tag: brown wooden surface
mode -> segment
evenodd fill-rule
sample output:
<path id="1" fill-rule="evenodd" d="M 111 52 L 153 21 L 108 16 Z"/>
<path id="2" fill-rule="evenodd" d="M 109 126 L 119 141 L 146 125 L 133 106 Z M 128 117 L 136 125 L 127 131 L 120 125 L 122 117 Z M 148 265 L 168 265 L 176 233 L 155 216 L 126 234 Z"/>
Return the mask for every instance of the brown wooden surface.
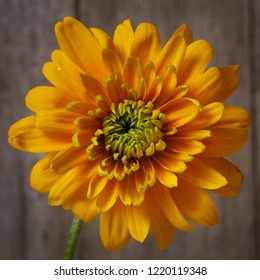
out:
<path id="1" fill-rule="evenodd" d="M 143 245 L 133 241 L 121 252 L 113 253 L 108 252 L 102 247 L 99 237 L 98 220 L 90 224 L 85 224 L 81 235 L 76 257 L 82 259 L 260 259 L 260 174 L 259 159 L 260 142 L 259 138 L 260 108 L 260 84 L 259 80 L 260 70 L 260 21 L 259 17 L 260 1 L 254 0 L 134 0 L 128 1 L 118 0 L 0 0 L 0 177 L 0 259 L 58 259 L 62 257 L 66 236 L 72 217 L 71 213 L 55 207 L 48 206 L 46 194 L 39 194 L 31 189 L 29 183 L 30 170 L 40 155 L 23 153 L 10 148 L 7 143 L 7 129 L 15 121 L 29 114 L 24 104 L 24 98 L 28 90 L 37 85 L 47 84 L 41 73 L 42 64 L 49 60 L 51 51 L 57 48 L 53 27 L 56 22 L 62 20 L 64 16 L 69 15 L 77 17 L 89 27 L 93 26 L 100 27 L 112 35 L 115 26 L 126 18 L 130 18 L 135 27 L 139 22 L 148 21 L 153 23 L 158 27 L 164 43 L 177 26 L 184 22 L 191 27 L 197 39 L 202 38 L 206 39 L 215 47 L 215 55 L 212 64 L 219 65 L 240 63 L 242 80 L 240 87 L 228 102 L 245 107 L 252 115 L 251 137 L 245 147 L 230 159 L 243 170 L 244 178 L 243 189 L 240 196 L 235 198 L 224 198 L 214 197 L 219 213 L 219 224 L 211 228 L 199 228 L 191 232 L 178 232 L 174 242 L 167 250 L 161 251 L 156 247 L 153 239 L 149 236 Z"/>

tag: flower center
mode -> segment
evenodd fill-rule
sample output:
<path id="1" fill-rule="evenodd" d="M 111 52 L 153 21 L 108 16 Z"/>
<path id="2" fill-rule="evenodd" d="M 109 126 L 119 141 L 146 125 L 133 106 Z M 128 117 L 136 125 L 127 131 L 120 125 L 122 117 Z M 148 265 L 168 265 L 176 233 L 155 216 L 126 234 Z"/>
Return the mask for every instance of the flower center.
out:
<path id="1" fill-rule="evenodd" d="M 113 154 L 114 159 L 121 158 L 129 159 L 134 158 L 140 158 L 144 156 L 149 156 L 153 155 L 155 151 L 161 151 L 165 149 L 165 142 L 162 140 L 163 134 L 161 130 L 166 120 L 166 114 L 161 113 L 159 109 L 153 109 L 154 106 L 152 102 L 145 103 L 141 100 L 137 101 L 131 100 L 125 100 L 117 105 L 113 103 L 111 106 L 111 113 L 103 118 L 103 129 L 105 149 Z"/>

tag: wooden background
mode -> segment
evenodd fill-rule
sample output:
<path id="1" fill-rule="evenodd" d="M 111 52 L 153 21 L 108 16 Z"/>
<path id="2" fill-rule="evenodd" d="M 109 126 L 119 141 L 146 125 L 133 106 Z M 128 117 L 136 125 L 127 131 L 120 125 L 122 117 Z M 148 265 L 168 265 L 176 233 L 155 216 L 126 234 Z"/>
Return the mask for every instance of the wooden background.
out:
<path id="1" fill-rule="evenodd" d="M 85 224 L 81 236 L 76 258 L 85 259 L 260 259 L 260 213 L 259 158 L 260 84 L 259 80 L 260 70 L 260 19 L 259 15 L 260 1 L 254 0 L 133 0 L 15 0 L 0 0 L 0 164 L 0 259 L 58 259 L 62 258 L 66 237 L 72 217 L 71 213 L 63 210 L 59 207 L 50 207 L 47 203 L 47 195 L 37 193 L 30 188 L 29 181 L 30 169 L 40 156 L 21 152 L 7 146 L 7 132 L 10 125 L 15 121 L 29 114 L 24 104 L 24 98 L 28 90 L 34 86 L 47 84 L 41 72 L 42 65 L 50 59 L 51 51 L 57 48 L 53 27 L 56 22 L 62 20 L 64 16 L 71 15 L 83 21 L 88 27 L 95 26 L 103 29 L 111 35 L 116 25 L 126 18 L 130 18 L 134 26 L 143 21 L 153 22 L 158 28 L 164 43 L 178 25 L 184 22 L 191 27 L 197 39 L 202 38 L 207 39 L 215 47 L 215 54 L 212 64 L 219 65 L 240 63 L 242 79 L 241 85 L 229 102 L 242 106 L 250 112 L 253 120 L 250 139 L 242 151 L 231 157 L 232 161 L 240 167 L 244 175 L 244 182 L 241 196 L 234 198 L 224 198 L 214 197 L 219 213 L 219 224 L 212 228 L 199 228 L 191 232 L 178 232 L 174 242 L 167 250 L 159 251 L 150 235 L 143 245 L 133 241 L 121 252 L 113 253 L 108 252 L 102 247 L 99 237 L 98 220 L 90 224 Z"/>

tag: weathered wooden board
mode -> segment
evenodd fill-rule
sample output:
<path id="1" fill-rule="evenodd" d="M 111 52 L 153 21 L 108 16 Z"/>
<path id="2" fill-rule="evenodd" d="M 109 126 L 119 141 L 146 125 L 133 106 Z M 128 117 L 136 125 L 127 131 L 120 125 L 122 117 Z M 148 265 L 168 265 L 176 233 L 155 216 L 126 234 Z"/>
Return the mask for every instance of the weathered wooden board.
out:
<path id="1" fill-rule="evenodd" d="M 246 146 L 237 154 L 230 158 L 243 172 L 245 178 L 241 195 L 235 198 L 224 198 L 214 197 L 219 213 L 219 224 L 212 228 L 199 228 L 192 232 L 178 232 L 174 242 L 166 251 L 160 251 L 156 246 L 154 240 L 150 237 L 141 245 L 133 240 L 123 251 L 115 253 L 107 252 L 100 243 L 98 219 L 93 223 L 84 225 L 76 258 L 84 259 L 260 259 L 260 206 L 259 176 L 260 172 L 259 161 L 260 86 L 258 78 L 260 74 L 260 55 L 259 51 L 260 37 L 259 0 L 221 0 L 217 1 L 199 0 L 134 0 L 130 1 L 114 0 L 70 0 L 64 1 L 0 0 L 0 127 L 1 131 L 0 144 L 0 259 L 58 259 L 62 257 L 66 236 L 72 217 L 71 213 L 58 208 L 47 206 L 47 194 L 38 194 L 29 187 L 30 169 L 39 156 L 18 152 L 7 145 L 7 130 L 11 123 L 20 118 L 29 114 L 24 105 L 24 98 L 28 90 L 37 85 L 47 84 L 41 73 L 42 64 L 49 60 L 51 51 L 57 47 L 53 30 L 53 25 L 67 15 L 76 16 L 89 27 L 97 26 L 111 34 L 118 23 L 129 17 L 135 27 L 139 22 L 148 21 L 154 23 L 158 28 L 165 43 L 177 26 L 184 22 L 191 27 L 197 39 L 202 38 L 206 39 L 215 47 L 214 65 L 240 64 L 242 80 L 241 85 L 229 102 L 242 106 L 251 112 L 254 123 L 251 129 L 251 137 Z"/>

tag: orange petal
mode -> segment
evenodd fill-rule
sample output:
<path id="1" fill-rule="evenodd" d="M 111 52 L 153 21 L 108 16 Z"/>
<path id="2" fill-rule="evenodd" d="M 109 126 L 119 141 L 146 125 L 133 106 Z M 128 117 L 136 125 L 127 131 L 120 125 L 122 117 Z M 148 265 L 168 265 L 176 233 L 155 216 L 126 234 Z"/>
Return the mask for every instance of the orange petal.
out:
<path id="1" fill-rule="evenodd" d="M 161 48 L 161 44 L 160 35 L 156 28 L 153 24 L 147 23 L 142 23 L 137 26 L 137 27 L 135 31 L 134 36 L 131 52 L 131 56 L 138 58 L 140 58 L 143 64 L 144 66 L 148 60 L 153 61 L 157 58 Z"/>
<path id="2" fill-rule="evenodd" d="M 203 160 L 210 166 L 216 169 L 228 180 L 228 184 L 225 186 L 221 188 L 214 190 L 213 191 L 213 192 L 223 196 L 235 196 L 239 194 L 240 192 L 242 181 L 243 180 L 242 175 L 239 169 L 234 165 L 228 161 L 222 158 L 209 158 Z"/>
<path id="3" fill-rule="evenodd" d="M 91 179 L 89 183 L 87 195 L 87 198 L 92 199 L 101 193 L 106 186 L 108 181 L 109 180 L 105 177 L 107 176 L 102 176 L 102 177 L 97 174 L 94 174 Z"/>
<path id="4" fill-rule="evenodd" d="M 165 150 L 164 152 L 158 153 L 156 153 L 153 157 L 159 165 L 169 171 L 177 173 L 181 173 L 185 171 L 186 169 L 187 168 L 185 163 L 184 162 L 177 159 L 170 153 L 167 153 Z"/>
<path id="5" fill-rule="evenodd" d="M 195 185 L 196 186 L 206 189 L 218 189 L 227 185 L 228 181 L 218 169 L 216 169 L 207 163 L 207 162 L 197 158 L 193 158 L 195 159 L 189 163 L 187 163 L 188 167 L 186 171 L 183 173 L 178 174 L 179 177 L 188 182 Z"/>
<path id="6" fill-rule="evenodd" d="M 178 73 L 179 69 L 184 57 L 186 49 L 186 44 L 185 40 L 183 36 L 172 36 L 170 39 L 163 48 L 160 53 L 156 62 L 156 67 L 158 75 L 159 74 L 163 73 L 167 65 L 172 64 L 175 68 Z"/>
<path id="7" fill-rule="evenodd" d="M 91 168 L 89 164 L 82 164 L 78 166 L 77 166 L 66 173 L 58 180 L 56 182 L 52 187 L 49 194 L 49 204 L 54 206 L 61 205 L 62 205 L 74 195 L 75 195 L 80 188 L 83 187 L 85 188 L 85 198 L 86 196 L 88 184 L 94 172 L 95 168 Z"/>
<path id="8" fill-rule="evenodd" d="M 59 151 L 53 158 L 52 160 L 51 167 L 56 174 L 62 174 L 69 171 L 70 170 L 76 166 L 88 161 L 87 154 L 85 150 L 85 147 L 81 148 L 70 147 L 70 148 Z M 93 163 L 90 164 L 93 165 Z"/>
<path id="9" fill-rule="evenodd" d="M 222 87 L 214 99 L 213 98 L 209 101 L 212 102 L 216 101 L 218 102 L 222 102 L 226 100 L 236 89 L 239 86 L 240 82 L 240 77 L 238 73 L 240 66 L 238 65 L 231 65 L 229 66 L 219 67 L 220 73 L 221 71 Z"/>
<path id="10" fill-rule="evenodd" d="M 216 208 L 209 194 L 205 190 L 196 187 L 180 179 L 179 183 L 179 187 L 172 190 L 171 193 L 174 200 L 177 206 L 184 215 L 191 221 L 204 226 L 212 226 L 218 222 L 218 217 L 217 213 Z"/>
<path id="11" fill-rule="evenodd" d="M 157 202 L 165 215 L 169 221 L 173 226 L 182 230 L 190 230 L 194 228 L 194 227 L 187 222 L 180 211 L 177 207 L 171 195 L 170 190 L 162 186 L 155 186 L 158 188 L 153 187 L 152 192 L 153 197 Z"/>
<path id="12" fill-rule="evenodd" d="M 49 192 L 54 183 L 61 178 L 61 175 L 59 175 L 55 174 L 51 168 L 51 164 L 52 160 L 56 153 L 49 153 L 44 157 L 37 162 L 32 169 L 30 177 L 30 182 L 33 189 L 40 192 Z"/>
<path id="13" fill-rule="evenodd" d="M 204 72 L 210 61 L 213 55 L 213 49 L 209 43 L 207 41 L 203 40 L 198 40 L 193 42 L 188 46 L 187 47 L 186 51 L 185 56 L 181 65 L 180 70 L 178 74 L 178 84 L 183 85 L 183 84 L 187 84 L 198 76 Z"/>
<path id="14" fill-rule="evenodd" d="M 65 209 L 71 209 L 75 216 L 79 217 L 81 220 L 88 223 L 94 220 L 98 214 L 98 211 L 96 207 L 96 201 L 95 199 L 91 200 L 87 199 L 86 196 L 86 190 L 85 186 L 82 186 L 71 198 L 63 203 L 64 210 Z"/>
<path id="15" fill-rule="evenodd" d="M 180 151 L 181 152 L 185 152 L 190 155 L 193 155 L 202 153 L 205 149 L 205 145 L 203 144 L 199 141 L 189 139 L 176 139 L 173 137 L 169 137 L 169 140 L 166 141 L 166 151 L 168 150 L 172 152 Z"/>
<path id="16" fill-rule="evenodd" d="M 166 249 L 173 240 L 175 236 L 176 230 L 176 229 L 168 220 L 165 216 L 165 215 L 159 206 L 160 205 L 154 205 L 154 201 L 151 201 L 151 203 L 149 206 L 153 205 L 155 207 L 150 207 L 149 212 L 150 210 L 150 227 L 153 235 L 159 248 L 162 249 Z"/>
<path id="17" fill-rule="evenodd" d="M 98 28 L 88 28 L 95 37 L 99 43 L 102 49 L 114 49 L 114 44 L 112 39 L 107 33 L 102 30 Z"/>
<path id="18" fill-rule="evenodd" d="M 188 123 L 198 116 L 199 113 L 201 109 L 200 108 L 200 104 L 195 100 L 186 98 L 182 98 L 180 99 L 172 100 L 165 104 L 161 107 L 161 111 L 167 116 L 167 125 L 170 125 L 177 128 L 184 125 Z"/>
<path id="19" fill-rule="evenodd" d="M 216 128 L 244 128 L 248 127 L 251 121 L 250 117 L 247 111 L 242 108 L 237 106 L 225 105 L 224 111 L 222 116 L 220 120 L 216 123 L 215 123 L 213 127 Z"/>
<path id="20" fill-rule="evenodd" d="M 163 79 L 163 83 L 159 97 L 159 98 L 156 99 L 154 103 L 157 108 L 159 107 L 167 101 L 172 97 L 173 97 L 173 91 L 175 90 L 177 82 L 177 79 L 176 70 L 173 65 L 168 65 L 165 69 L 165 70 L 162 77 Z"/>
<path id="21" fill-rule="evenodd" d="M 109 180 L 106 185 L 106 186 L 98 196 L 97 199 L 97 204 L 96 202 L 97 207 L 101 213 L 103 213 L 109 211 L 115 204 L 119 194 L 118 185 L 113 180 Z"/>
<path id="22" fill-rule="evenodd" d="M 242 128 L 214 128 L 210 130 L 212 134 L 210 138 L 203 140 L 203 145 L 204 144 L 206 148 L 202 156 L 205 157 L 224 157 L 232 154 L 239 150 L 243 147 L 246 142 L 248 138 L 248 132 L 246 129 Z"/>
<path id="23" fill-rule="evenodd" d="M 140 79 L 140 63 L 135 58 L 131 57 L 129 57 L 126 62 L 124 66 L 123 74 L 123 78 L 124 82 L 128 87 L 128 88 L 132 88 L 136 90 L 137 91 Z"/>
<path id="24" fill-rule="evenodd" d="M 149 228 L 150 220 L 148 214 L 146 210 L 142 205 L 140 206 L 134 206 L 130 205 L 132 206 L 126 206 L 125 209 L 125 216 L 130 234 L 136 240 L 140 242 L 143 242 L 147 236 L 149 232 Z"/>
<path id="25" fill-rule="evenodd" d="M 56 151 L 68 148 L 71 144 L 71 136 L 72 136 L 71 132 L 63 131 L 49 130 L 39 129 L 34 127 L 34 122 L 35 116 L 31 116 L 20 120 L 11 126 L 9 130 L 9 144 L 16 148 L 20 150 L 31 152 L 40 153 Z"/>
<path id="26" fill-rule="evenodd" d="M 110 74 L 112 76 L 113 76 L 117 73 L 121 73 L 123 68 L 123 65 L 121 60 L 117 53 L 113 51 L 110 49 L 103 49 L 102 51 L 102 55 L 104 63 L 104 64 L 106 68 Z"/>
<path id="27" fill-rule="evenodd" d="M 191 29 L 185 24 L 181 24 L 176 30 L 173 35 L 172 37 L 183 36 L 185 40 L 187 45 L 188 45 L 192 42 L 193 38 L 193 34 Z"/>
<path id="28" fill-rule="evenodd" d="M 195 119 L 190 122 L 191 123 L 186 124 L 185 129 L 189 128 L 194 129 L 202 129 L 217 123 L 222 117 L 224 110 L 224 104 L 219 102 L 214 102 L 202 107 L 201 111 Z"/>
<path id="29" fill-rule="evenodd" d="M 124 205 L 129 205 L 133 204 L 135 206 L 139 206 L 144 201 L 145 197 L 144 190 L 142 192 L 142 187 L 143 187 L 140 183 L 139 179 L 143 180 L 146 180 L 143 178 L 141 179 L 141 172 L 136 172 L 128 175 L 122 181 L 118 182 L 119 195 L 121 200 Z M 140 174 L 139 175 L 139 176 L 135 174 L 136 173 Z"/>
<path id="30" fill-rule="evenodd" d="M 134 37 L 134 33 L 130 20 L 126 20 L 121 24 L 119 24 L 115 30 L 113 38 L 114 44 L 116 48 L 117 54 L 118 52 L 123 63 L 130 54 L 132 45 Z"/>
<path id="31" fill-rule="evenodd" d="M 82 130 L 77 131 L 73 134 L 72 139 L 71 138 L 74 147 L 79 147 L 81 146 L 86 148 L 87 146 L 91 144 L 91 138 L 95 136 L 94 135 L 96 130 L 96 128 L 92 127 L 94 128 L 90 128 Z"/>
<path id="32" fill-rule="evenodd" d="M 65 17 L 64 22 L 60 22 L 56 24 L 55 29 L 56 36 L 61 50 L 65 52 L 74 62 L 82 68 L 88 73 L 94 77 L 99 79 L 104 80 L 106 76 L 106 71 L 102 60 L 101 47 L 99 43 L 93 34 L 81 23 L 75 19 L 70 17 Z"/>
<path id="33" fill-rule="evenodd" d="M 77 97 L 69 92 L 65 90 L 54 87 L 48 86 L 39 86 L 34 88 L 29 91 L 26 97 L 26 105 L 31 111 L 36 112 L 42 110 L 49 110 L 65 108 L 67 104 L 77 99 Z"/>
<path id="34" fill-rule="evenodd" d="M 213 102 L 222 102 L 227 99 L 236 88 L 239 84 L 240 78 L 237 73 L 239 69 L 238 65 L 233 66 L 229 66 L 220 68 L 212 67 L 205 72 L 196 79 L 190 82 L 189 87 L 189 92 L 186 96 L 199 100 L 202 105 L 206 105 Z"/>
<path id="35" fill-rule="evenodd" d="M 76 130 L 76 128 L 73 123 L 74 119 L 80 116 L 76 113 L 72 112 L 62 109 L 55 109 L 57 110 L 45 111 L 41 111 L 36 114 L 35 121 L 35 127 L 39 129 L 54 131 L 58 133 L 61 132 L 69 132 L 73 134 Z"/>
<path id="36" fill-rule="evenodd" d="M 174 173 L 174 172 L 169 171 L 160 165 L 157 161 L 153 159 L 152 162 L 153 166 L 155 171 L 156 177 L 161 183 L 162 184 L 167 187 L 170 188 L 176 187 L 178 184 L 177 176 Z"/>
<path id="37" fill-rule="evenodd" d="M 127 222 L 125 218 L 125 211 L 124 207 L 120 201 L 117 202 L 109 211 L 105 213 L 101 213 L 100 218 L 100 234 L 101 240 L 105 248 L 109 250 L 120 251 L 129 241 L 131 236 L 128 229 Z"/>
<path id="38" fill-rule="evenodd" d="M 79 99 L 83 100 L 87 100 L 87 97 L 85 89 L 80 76 L 81 75 L 85 73 L 85 71 L 76 64 L 63 52 L 59 50 L 56 50 L 52 52 L 52 60 L 55 65 L 57 69 L 57 73 L 63 80 L 68 86 L 67 86 L 71 91 L 77 95 Z"/>

